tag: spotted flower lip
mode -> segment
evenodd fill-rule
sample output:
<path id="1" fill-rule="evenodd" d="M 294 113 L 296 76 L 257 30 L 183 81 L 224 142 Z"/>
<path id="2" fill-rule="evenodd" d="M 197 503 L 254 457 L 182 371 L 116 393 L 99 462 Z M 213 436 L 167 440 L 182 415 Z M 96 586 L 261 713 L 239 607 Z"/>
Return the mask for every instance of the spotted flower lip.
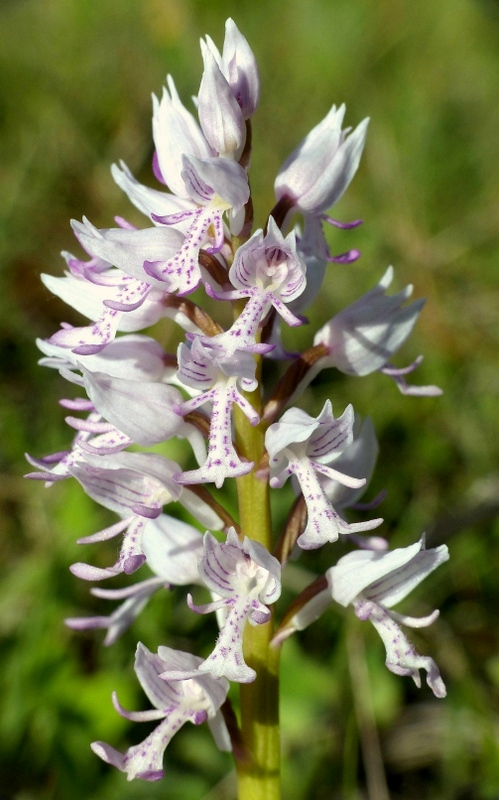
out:
<path id="1" fill-rule="evenodd" d="M 203 606 L 194 605 L 189 595 L 189 606 L 198 613 L 205 614 L 222 609 L 225 613 L 225 622 L 220 632 L 215 648 L 209 657 L 198 666 L 198 671 L 218 677 L 224 676 L 230 680 L 242 683 L 252 682 L 256 677 L 256 672 L 245 663 L 242 648 L 242 638 L 246 621 L 253 625 L 264 624 L 270 619 L 271 613 L 268 606 L 276 601 L 281 594 L 280 563 L 261 544 L 244 537 L 243 541 L 239 540 L 234 528 L 229 528 L 225 544 L 218 542 L 209 531 L 204 536 L 204 554 L 199 563 L 200 577 L 205 586 L 220 598 Z M 169 671 L 162 676 L 168 679 L 176 678 L 176 673 Z"/>
<path id="2" fill-rule="evenodd" d="M 42 274 L 42 281 L 49 290 L 85 316 L 95 321 L 91 326 L 76 327 L 63 323 L 60 330 L 49 338 L 50 343 L 73 350 L 77 355 L 92 355 L 100 351 L 114 340 L 117 331 L 134 332 L 150 326 L 166 315 L 163 293 L 151 288 L 150 284 L 132 278 L 121 271 L 112 269 L 109 274 L 111 285 L 95 285 L 84 278 L 69 274 L 61 278 Z"/>
<path id="3" fill-rule="evenodd" d="M 110 600 L 124 600 L 109 616 L 79 617 L 65 619 L 65 624 L 75 630 L 85 630 L 104 627 L 107 631 L 104 645 L 109 646 L 115 642 L 141 612 L 153 594 L 164 587 L 200 583 L 197 561 L 201 557 L 203 549 L 203 537 L 199 531 L 187 523 L 162 513 L 157 519 L 149 520 L 143 531 L 142 548 L 147 560 L 147 565 L 155 576 L 121 589 L 108 589 L 94 588 L 90 591 L 95 596 Z"/>
<path id="4" fill-rule="evenodd" d="M 296 477 L 306 502 L 308 518 L 306 528 L 296 542 L 304 549 L 316 549 L 326 542 L 336 541 L 339 535 L 368 530 L 382 524 L 380 518 L 358 523 L 346 523 L 335 510 L 322 485 L 318 476 L 325 476 L 356 490 L 365 484 L 365 479 L 353 477 L 330 466 L 353 442 L 353 408 L 349 405 L 341 417 L 334 418 L 331 402 L 327 400 L 321 412 L 315 419 L 300 409 L 292 408 L 285 412 L 280 421 L 270 426 L 267 431 L 265 441 L 270 459 L 270 487 L 279 488 L 292 474 Z"/>
<path id="5" fill-rule="evenodd" d="M 446 693 L 445 687 L 435 663 L 432 658 L 419 656 L 400 628 L 400 624 L 415 628 L 424 627 L 431 624 L 440 613 L 436 611 L 426 617 L 418 619 L 394 612 L 391 607 L 402 600 L 435 569 L 449 558 L 446 544 L 426 551 L 424 535 L 420 541 L 408 547 L 385 552 L 377 550 L 362 550 L 350 553 L 339 559 L 338 563 L 326 572 L 331 593 L 334 600 L 344 606 L 352 604 L 356 615 L 362 620 L 370 620 L 381 636 L 387 651 L 386 665 L 394 674 L 411 676 L 419 688 L 421 684 L 419 669 L 425 669 L 427 673 L 427 683 L 437 697 L 444 697 Z"/>
<path id="6" fill-rule="evenodd" d="M 126 774 L 128 781 L 137 778 L 149 781 L 160 780 L 164 775 L 163 754 L 171 738 L 186 721 L 199 725 L 207 720 L 219 749 L 231 750 L 228 732 L 219 709 L 225 700 L 229 685 L 226 679 L 200 673 L 191 678 L 193 669 L 203 660 L 193 655 L 163 646 L 158 649 L 158 654 L 153 654 L 139 642 L 136 654 L 135 671 L 142 688 L 154 707 L 150 711 L 134 712 L 126 711 L 120 704 L 114 692 L 113 703 L 119 714 L 129 720 L 146 722 L 156 720 L 162 720 L 151 734 L 141 743 L 130 747 L 126 752 L 122 753 L 104 742 L 95 742 L 91 745 L 94 753 Z M 160 674 L 175 669 L 179 677 L 174 680 L 165 680 Z"/>
<path id="7" fill-rule="evenodd" d="M 240 390 L 252 391 L 258 385 L 255 376 L 256 363 L 251 353 L 241 351 L 229 352 L 218 337 L 210 339 L 195 336 L 190 349 L 183 343 L 179 346 L 178 355 L 179 368 L 178 377 L 187 386 L 200 390 L 198 394 L 178 406 L 177 413 L 184 415 L 209 402 L 211 408 L 207 459 L 199 468 L 178 473 L 173 477 L 181 485 L 212 482 L 218 487 L 222 486 L 226 478 L 242 476 L 252 470 L 253 462 L 243 461 L 237 453 L 232 440 L 232 408 L 237 405 L 253 425 L 259 423 L 259 416 Z"/>

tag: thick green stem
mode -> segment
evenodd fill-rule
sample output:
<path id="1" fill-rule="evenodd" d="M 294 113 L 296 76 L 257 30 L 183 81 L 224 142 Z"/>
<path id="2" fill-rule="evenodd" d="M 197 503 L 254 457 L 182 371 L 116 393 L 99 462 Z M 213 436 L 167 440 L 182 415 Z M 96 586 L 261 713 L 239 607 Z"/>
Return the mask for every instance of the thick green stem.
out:
<path id="1" fill-rule="evenodd" d="M 247 623 L 244 636 L 244 654 L 247 664 L 256 670 L 257 676 L 254 682 L 240 685 L 241 728 L 246 754 L 237 764 L 238 784 L 238 800 L 280 800 L 280 743 L 279 720 L 279 648 L 270 647 L 274 626 L 272 618 L 267 624 L 253 626 Z M 255 463 L 255 470 L 237 480 L 241 533 L 262 544 L 272 551 L 271 520 L 268 480 L 258 478 L 255 472 L 264 451 L 265 424 L 251 427 L 246 417 L 235 408 L 236 442 L 241 455 Z M 261 408 L 260 391 L 247 396 L 258 412 Z"/>
<path id="2" fill-rule="evenodd" d="M 238 786 L 238 800 L 280 800 L 280 742 L 279 719 L 279 658 L 280 648 L 269 647 L 269 643 L 273 633 L 273 625 L 271 621 L 265 625 L 255 626 L 247 625 L 244 640 L 245 660 L 258 672 L 255 682 L 240 685 L 241 725 L 243 740 L 248 752 L 248 759 L 237 762 Z"/>

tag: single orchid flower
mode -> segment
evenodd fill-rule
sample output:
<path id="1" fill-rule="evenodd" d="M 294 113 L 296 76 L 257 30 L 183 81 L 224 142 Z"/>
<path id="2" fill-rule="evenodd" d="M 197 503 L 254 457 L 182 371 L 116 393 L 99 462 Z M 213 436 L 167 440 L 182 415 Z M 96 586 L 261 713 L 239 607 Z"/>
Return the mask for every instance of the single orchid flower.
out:
<path id="1" fill-rule="evenodd" d="M 111 600 L 125 600 L 110 616 L 81 617 L 67 618 L 64 623 L 73 630 L 84 630 L 103 628 L 108 630 L 103 644 L 108 646 L 114 643 L 139 615 L 153 594 L 162 588 L 170 588 L 174 586 L 201 583 L 197 563 L 203 552 L 203 536 L 197 529 L 187 523 L 162 513 L 157 519 L 151 520 L 145 525 L 142 541 L 142 548 L 147 560 L 147 565 L 155 576 L 121 589 L 110 589 L 92 588 L 91 593 L 98 597 Z"/>
<path id="2" fill-rule="evenodd" d="M 319 479 L 319 475 L 327 477 L 355 490 L 365 485 L 365 478 L 355 478 L 330 466 L 353 441 L 353 408 L 349 405 L 342 416 L 335 420 L 330 401 L 326 402 L 321 412 L 315 419 L 300 409 L 292 408 L 285 412 L 280 421 L 269 426 L 264 440 L 269 454 L 271 475 L 270 484 L 273 488 L 281 487 L 291 475 L 295 476 L 305 499 L 308 515 L 306 528 L 296 542 L 304 549 L 314 549 L 329 541 L 334 543 L 340 534 L 369 530 L 381 524 L 381 518 L 359 523 L 348 523 L 341 518 L 330 501 Z"/>
<path id="3" fill-rule="evenodd" d="M 194 667 L 203 660 L 188 653 L 161 646 L 156 656 L 143 645 L 138 643 L 134 670 L 141 685 L 155 709 L 135 713 L 126 711 L 120 704 L 115 693 L 113 693 L 113 705 L 120 715 L 132 721 L 142 721 L 163 720 L 142 743 L 130 747 L 124 754 L 104 742 L 92 742 L 92 750 L 102 759 L 127 774 L 128 781 L 137 778 L 150 781 L 160 780 L 164 775 L 163 756 L 167 745 L 179 728 L 187 721 L 197 725 L 208 721 L 218 747 L 223 750 L 231 750 L 228 732 L 219 709 L 225 701 L 229 685 L 225 679 L 199 673 L 196 677 L 180 677 L 175 680 L 164 680 L 159 676 L 167 670 L 175 669 L 179 675 L 190 676 Z"/>
<path id="4" fill-rule="evenodd" d="M 177 500 L 200 521 L 215 530 L 222 528 L 223 522 L 211 508 L 190 491 L 180 486 L 173 477 L 179 470 L 179 465 L 155 453 L 135 453 L 123 452 L 109 456 L 85 454 L 69 467 L 69 472 L 81 483 L 87 494 L 105 507 L 118 513 L 122 518 L 120 522 L 93 535 L 80 539 L 78 543 L 92 543 L 109 539 L 124 532 L 123 542 L 117 562 L 111 567 L 102 569 L 83 563 L 74 564 L 70 570 L 83 580 L 102 580 L 123 572 L 130 574 L 136 571 L 146 559 L 142 544 L 143 532 L 148 520 L 158 518 L 164 505 Z"/>
<path id="5" fill-rule="evenodd" d="M 340 199 L 356 173 L 364 147 L 369 119 L 363 120 L 352 133 L 350 129 L 341 129 L 346 109 L 344 105 L 337 108 L 334 104 L 326 117 L 312 130 L 286 160 L 278 173 L 274 186 L 278 204 L 284 207 L 288 214 L 297 211 L 305 216 L 305 239 L 304 252 L 313 253 L 318 257 L 333 260 L 351 261 L 358 257 L 358 250 L 341 257 L 329 258 L 321 223 L 325 220 L 339 227 L 355 227 L 359 222 L 343 224 L 326 216 L 324 212 Z"/>
<path id="6" fill-rule="evenodd" d="M 409 285 L 396 295 L 386 295 L 387 290 L 393 279 L 393 268 L 389 267 L 376 286 L 337 314 L 318 331 L 314 338 L 314 345 L 324 344 L 330 354 L 321 362 L 321 366 L 334 366 L 346 374 L 362 376 L 384 368 L 388 361 L 410 335 L 425 301 L 421 299 L 405 304 L 412 293 L 413 287 Z"/>
<path id="7" fill-rule="evenodd" d="M 189 221 L 183 244 L 173 257 L 144 263 L 144 269 L 148 276 L 163 283 L 166 292 L 178 292 L 181 296 L 192 292 L 203 279 L 199 262 L 199 252 L 201 248 L 212 254 L 220 251 L 224 244 L 223 214 L 228 213 L 230 217 L 236 217 L 249 199 L 249 188 L 247 176 L 243 168 L 234 161 L 224 158 L 206 158 L 202 160 L 191 156 L 184 155 L 182 175 L 189 194 L 195 204 L 195 208 L 170 215 L 153 217 L 156 221 L 168 226 Z"/>
<path id="8" fill-rule="evenodd" d="M 239 248 L 229 272 L 229 279 L 235 290 L 224 292 L 215 292 L 207 285 L 209 295 L 220 300 L 232 300 L 248 299 L 244 309 L 228 331 L 218 335 L 217 339 L 224 342 L 224 347 L 233 351 L 246 349 L 257 353 L 262 346 L 257 345 L 256 338 L 259 325 L 272 306 L 290 327 L 299 325 L 303 322 L 286 307 L 304 291 L 306 284 L 306 267 L 297 250 L 294 231 L 285 238 L 271 216 L 269 220 L 268 232 L 265 236 L 262 230 L 257 230 L 249 240 Z"/>
<path id="9" fill-rule="evenodd" d="M 49 342 L 58 346 L 72 349 L 75 354 L 88 355 L 97 353 L 113 340 L 117 331 L 133 332 L 149 326 L 166 316 L 163 291 L 151 288 L 150 284 L 133 278 L 116 269 L 109 270 L 110 284 L 97 284 L 80 277 L 69 274 L 62 278 L 42 274 L 42 280 L 48 289 L 78 311 L 95 322 L 91 326 L 76 327 L 63 323 L 61 329 L 50 337 Z"/>
<path id="10" fill-rule="evenodd" d="M 249 473 L 254 463 L 242 461 L 236 451 L 232 439 L 232 405 L 237 404 L 253 426 L 259 422 L 259 416 L 238 388 L 247 391 L 253 391 L 257 385 L 255 374 L 256 364 L 252 354 L 244 351 L 229 352 L 215 336 L 211 341 L 206 337 L 195 337 L 190 348 L 183 343 L 179 346 L 178 357 L 179 368 L 178 377 L 187 386 L 201 391 L 198 395 L 178 406 L 178 413 L 184 415 L 207 403 L 211 405 L 208 451 L 206 462 L 197 469 L 183 472 L 175 476 L 175 480 L 182 484 L 214 482 L 217 487 L 222 486 L 225 479 L 229 477 L 237 477 Z"/>
<path id="11" fill-rule="evenodd" d="M 234 528 L 230 528 L 225 543 L 219 543 L 209 531 L 204 535 L 204 554 L 199 563 L 199 573 L 204 585 L 220 598 L 203 606 L 194 605 L 192 598 L 188 598 L 191 609 L 202 615 L 223 609 L 225 613 L 225 621 L 214 649 L 210 656 L 198 666 L 198 671 L 219 678 L 223 676 L 237 682 L 246 683 L 255 680 L 256 672 L 245 663 L 242 648 L 242 637 L 246 621 L 253 625 L 264 624 L 270 619 L 271 613 L 268 607 L 278 599 L 281 591 L 280 564 L 261 544 L 244 537 L 243 541 L 239 540 Z"/>
<path id="12" fill-rule="evenodd" d="M 387 552 L 363 550 L 350 553 L 339 560 L 326 574 L 333 599 L 345 607 L 352 603 L 357 617 L 362 620 L 370 620 L 379 633 L 386 647 L 386 665 L 394 674 L 411 676 L 417 686 L 421 686 L 419 670 L 424 669 L 427 673 L 427 682 L 436 697 L 445 697 L 446 691 L 434 659 L 420 656 L 402 631 L 400 625 L 416 628 L 428 626 L 438 617 L 438 610 L 423 618 L 417 619 L 393 611 L 391 607 L 402 600 L 430 573 L 449 558 L 446 544 L 426 551 L 424 535 L 420 541 L 411 546 Z"/>

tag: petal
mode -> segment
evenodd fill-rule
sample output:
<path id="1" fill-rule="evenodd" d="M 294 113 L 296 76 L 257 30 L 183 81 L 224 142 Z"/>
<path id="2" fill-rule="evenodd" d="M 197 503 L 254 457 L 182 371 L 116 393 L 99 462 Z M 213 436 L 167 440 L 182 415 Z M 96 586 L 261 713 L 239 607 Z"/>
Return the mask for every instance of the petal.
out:
<path id="1" fill-rule="evenodd" d="M 246 139 L 246 132 L 244 120 L 240 107 L 230 87 L 210 49 L 205 43 L 201 41 L 204 67 L 198 98 L 200 123 L 204 134 L 207 140 L 216 152 L 222 156 L 234 157 L 236 161 L 239 159 Z"/>
<path id="2" fill-rule="evenodd" d="M 362 619 L 369 619 L 380 635 L 385 645 L 386 651 L 386 665 L 394 674 L 411 676 L 419 689 L 421 685 L 419 670 L 424 669 L 427 673 L 427 682 L 436 697 L 441 698 L 446 697 L 446 689 L 436 664 L 432 658 L 420 656 L 391 616 L 384 608 L 372 602 L 359 600 L 355 604 L 355 613 Z"/>
<path id="3" fill-rule="evenodd" d="M 153 118 L 153 135 L 160 169 L 165 182 L 173 193 L 179 197 L 184 198 L 189 197 L 182 176 L 182 158 L 184 154 L 188 154 L 203 158 L 213 155 L 212 151 L 193 116 L 181 103 L 172 78 L 168 75 L 167 79 L 168 89 L 164 87 L 161 103 L 153 96 L 154 113 Z"/>
<path id="4" fill-rule="evenodd" d="M 143 537 L 143 550 L 147 558 L 148 565 L 153 572 L 167 582 L 174 585 L 181 585 L 199 582 L 198 563 L 203 551 L 203 538 L 201 533 L 191 525 L 175 518 L 163 514 L 156 519 L 149 522 L 145 529 Z"/>
<path id="5" fill-rule="evenodd" d="M 361 550 L 350 553 L 340 559 L 336 565 L 328 570 L 327 575 L 333 598 L 337 602 L 346 607 L 355 597 L 366 590 L 370 585 L 403 567 L 411 561 L 421 550 L 421 541 L 407 547 L 401 548 L 388 552 Z"/>
<path id="6" fill-rule="evenodd" d="M 192 201 L 171 194 L 146 187 L 138 182 L 127 167 L 125 163 L 121 161 L 119 167 L 115 164 L 112 165 L 111 170 L 112 176 L 119 187 L 125 192 L 132 203 L 141 211 L 149 217 L 153 214 L 160 216 L 170 215 L 184 210 L 192 208 Z"/>
<path id="7" fill-rule="evenodd" d="M 225 35 L 222 58 L 226 76 L 232 91 L 240 106 L 244 119 L 249 119 L 254 113 L 258 107 L 260 95 L 260 82 L 257 61 L 245 37 L 241 34 L 233 20 L 229 18 L 225 25 Z"/>
<path id="8" fill-rule="evenodd" d="M 163 383 L 145 382 L 112 377 L 100 372 L 92 373 L 82 368 L 87 392 L 97 410 L 108 420 L 133 441 L 144 446 L 150 446 L 169 439 L 180 434 L 185 427 L 183 419 L 174 412 L 174 406 L 183 400 L 179 391 L 173 387 Z"/>
<path id="9" fill-rule="evenodd" d="M 215 648 L 210 655 L 199 667 L 200 672 L 207 672 L 216 677 L 224 677 L 229 680 L 241 683 L 252 682 L 256 677 L 256 672 L 244 662 L 242 639 L 247 617 L 251 609 L 251 597 L 241 597 L 233 605 L 228 614 L 223 627 L 220 632 Z"/>
<path id="10" fill-rule="evenodd" d="M 387 607 L 395 605 L 405 597 L 435 569 L 450 558 L 446 544 L 439 547 L 427 550 L 422 549 L 409 561 L 391 573 L 370 584 L 366 591 L 370 599 Z"/>

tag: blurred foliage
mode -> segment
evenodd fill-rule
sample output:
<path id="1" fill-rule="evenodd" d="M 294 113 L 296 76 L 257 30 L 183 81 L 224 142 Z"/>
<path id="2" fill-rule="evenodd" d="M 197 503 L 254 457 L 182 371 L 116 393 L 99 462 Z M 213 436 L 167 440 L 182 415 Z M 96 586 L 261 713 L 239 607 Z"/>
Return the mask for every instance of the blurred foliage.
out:
<path id="1" fill-rule="evenodd" d="M 352 232 L 330 233 L 335 253 L 359 245 L 364 257 L 355 266 L 334 266 L 310 323 L 297 332 L 300 346 L 308 346 L 314 326 L 373 285 L 390 262 L 395 265 L 398 288 L 413 280 L 416 295 L 429 298 L 422 318 L 399 363 L 425 353 L 416 381 L 441 385 L 446 392 L 441 399 L 402 398 L 380 374 L 358 381 L 323 372 L 304 399 L 316 412 L 328 396 L 340 411 L 348 401 L 375 421 L 382 452 L 370 492 L 387 488 L 385 531 L 395 546 L 410 544 L 426 528 L 430 545 L 448 542 L 452 559 L 409 599 L 413 616 L 440 607 L 440 621 L 418 634 L 416 643 L 439 662 L 450 694 L 441 702 L 385 670 L 383 648 L 374 630 L 345 615 L 329 613 L 283 648 L 283 713 L 284 795 L 287 800 L 382 800 L 387 796 L 376 777 L 383 765 L 392 799 L 496 800 L 499 795 L 498 502 L 499 285 L 496 276 L 499 211 L 497 141 L 499 122 L 499 3 L 495 0 L 417 0 L 286 0 L 98 0 L 4 0 L 0 5 L 0 254 L 1 451 L 0 742 L 0 800 L 124 800 L 167 797 L 171 800 L 232 800 L 235 791 L 230 759 L 217 752 L 205 730 L 189 726 L 174 739 L 166 754 L 166 780 L 155 785 L 132 782 L 94 757 L 87 745 L 96 738 L 123 744 L 143 734 L 113 712 L 109 694 L 116 689 L 125 707 L 144 707 L 132 670 L 132 654 L 138 638 L 153 650 L 161 643 L 185 648 L 192 633 L 207 637 L 170 595 L 156 596 L 132 630 L 110 649 L 101 648 L 101 633 L 75 635 L 62 626 L 64 616 L 108 610 L 68 573 L 68 565 L 81 557 L 75 539 L 103 527 L 108 517 L 69 482 L 49 490 L 22 482 L 24 450 L 38 456 L 65 448 L 70 437 L 57 401 L 69 390 L 62 380 L 38 368 L 34 338 L 50 336 L 62 320 L 77 322 L 76 316 L 48 293 L 38 279 L 41 272 L 61 274 L 60 250 L 74 247 L 67 219 L 87 214 L 97 226 L 110 226 L 115 213 L 144 224 L 110 179 L 109 164 L 122 158 L 143 182 L 151 182 L 150 91 L 159 93 L 166 71 L 172 72 L 184 100 L 197 91 L 201 68 L 198 38 L 208 32 L 220 45 L 225 17 L 232 15 L 256 52 L 262 75 L 262 104 L 255 118 L 252 181 L 258 225 L 273 204 L 272 180 L 284 158 L 333 103 L 346 102 L 349 125 L 368 115 L 373 119 L 360 172 L 334 213 L 343 220 L 363 218 L 366 224 Z M 288 589 L 298 590 L 342 552 L 341 544 L 292 565 Z"/>

